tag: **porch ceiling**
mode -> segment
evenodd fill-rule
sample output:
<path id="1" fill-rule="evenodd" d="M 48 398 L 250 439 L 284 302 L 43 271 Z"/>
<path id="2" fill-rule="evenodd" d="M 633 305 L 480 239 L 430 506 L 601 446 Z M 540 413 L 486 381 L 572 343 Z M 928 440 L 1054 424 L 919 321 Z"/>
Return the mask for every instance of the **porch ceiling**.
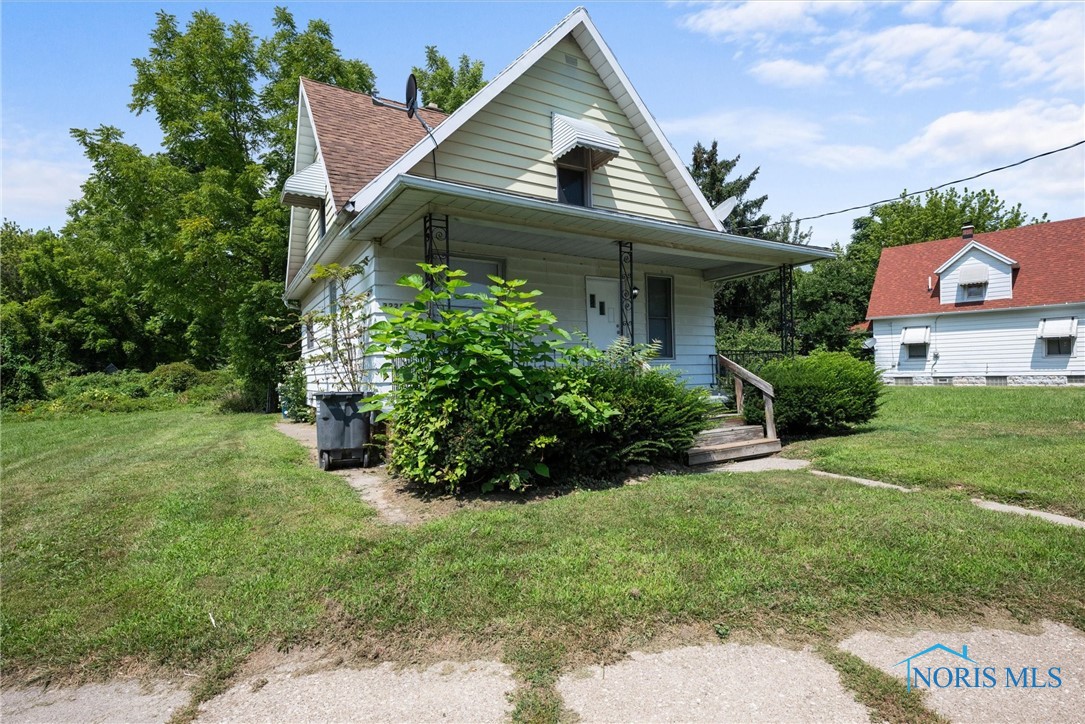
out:
<path id="1" fill-rule="evenodd" d="M 359 242 L 372 241 L 388 248 L 421 240 L 423 215 L 430 213 L 449 215 L 451 241 L 596 259 L 617 259 L 615 240 L 633 241 L 634 263 L 653 264 L 700 270 L 707 280 L 724 280 L 766 272 L 785 264 L 801 264 L 835 256 L 829 249 L 770 242 L 605 210 L 576 207 L 508 193 L 425 178 L 400 176 L 391 188 L 337 234 L 324 240 L 296 276 L 287 293 L 301 291 L 313 263 L 331 261 Z"/>

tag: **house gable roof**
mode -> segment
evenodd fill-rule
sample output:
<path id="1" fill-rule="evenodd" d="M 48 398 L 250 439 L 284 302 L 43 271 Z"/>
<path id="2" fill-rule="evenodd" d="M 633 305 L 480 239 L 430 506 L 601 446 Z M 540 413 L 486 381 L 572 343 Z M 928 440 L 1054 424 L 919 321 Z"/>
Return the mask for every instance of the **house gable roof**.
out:
<path id="1" fill-rule="evenodd" d="M 429 154 L 435 143 L 439 145 L 463 126 L 566 37 L 570 37 L 577 43 L 643 140 L 653 158 L 677 193 L 697 224 L 702 228 L 722 231 L 722 225 L 713 214 L 710 206 L 682 163 L 598 32 L 584 8 L 577 8 L 528 49 L 434 130 L 432 140 L 420 135 L 414 145 L 362 188 L 352 198 L 357 208 L 363 208 L 379 197 L 398 175 L 406 174 Z"/>
<path id="2" fill-rule="evenodd" d="M 375 105 L 371 96 L 303 78 L 300 89 L 312 120 L 319 155 L 326 169 L 334 207 L 340 210 L 357 191 L 368 184 L 427 134 L 417 120 L 408 118 L 402 108 Z M 420 109 L 419 113 L 431 127 L 439 127 L 449 115 L 436 110 Z"/>
<path id="3" fill-rule="evenodd" d="M 974 240 L 972 240 L 938 268 L 934 270 L 934 273 L 940 275 L 950 268 L 958 261 L 972 251 L 979 251 L 1012 267 L 1016 268 L 1019 264 L 1014 260 Z"/>
<path id="4" fill-rule="evenodd" d="M 884 249 L 881 255 L 867 313 L 868 319 L 1067 304 L 1085 302 L 1085 217 L 974 235 L 972 243 L 959 237 Z M 948 268 L 947 259 L 954 260 L 973 243 L 1020 265 L 1014 272 L 1012 297 L 965 304 L 940 304 L 940 283 L 935 270 Z M 928 277 L 934 277 L 933 288 L 928 289 Z"/>

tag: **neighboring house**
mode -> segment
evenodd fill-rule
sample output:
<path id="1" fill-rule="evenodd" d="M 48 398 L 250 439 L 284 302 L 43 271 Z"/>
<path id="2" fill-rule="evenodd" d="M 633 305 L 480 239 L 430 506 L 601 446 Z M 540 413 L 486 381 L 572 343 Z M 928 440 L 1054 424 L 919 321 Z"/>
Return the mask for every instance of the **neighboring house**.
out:
<path id="1" fill-rule="evenodd" d="M 1085 314 L 1085 217 L 976 235 L 966 226 L 961 237 L 883 249 L 866 315 L 873 324 L 876 365 L 884 371 L 884 379 L 891 384 L 1020 385 L 1085 384 L 1085 347 L 1079 337 L 1079 321 Z"/>
<path id="2" fill-rule="evenodd" d="M 487 285 L 487 274 L 523 279 L 544 293 L 538 304 L 554 312 L 564 329 L 581 331 L 602 348 L 622 334 L 638 343 L 659 340 L 661 361 L 680 371 L 689 384 L 711 385 L 716 370 L 713 283 L 834 256 L 829 250 L 752 239 L 723 232 L 723 227 L 583 9 L 575 10 L 450 116 L 433 109 L 420 112 L 433 134 L 399 108 L 382 107 L 371 97 L 303 79 L 300 92 L 295 174 L 284 184 L 283 201 L 292 206 L 286 296 L 306 311 L 331 305 L 327 285 L 310 280 L 315 264 L 370 262 L 357 284 L 373 293 L 373 309 L 413 299 L 412 291 L 395 286 L 399 277 L 418 272 L 418 262 L 445 263 L 466 271 L 471 284 Z M 328 376 L 310 368 L 310 392 L 332 386 Z M 321 329 L 303 334 L 305 353 L 310 354 Z M 372 385 L 382 385 L 377 358 L 369 361 Z"/>

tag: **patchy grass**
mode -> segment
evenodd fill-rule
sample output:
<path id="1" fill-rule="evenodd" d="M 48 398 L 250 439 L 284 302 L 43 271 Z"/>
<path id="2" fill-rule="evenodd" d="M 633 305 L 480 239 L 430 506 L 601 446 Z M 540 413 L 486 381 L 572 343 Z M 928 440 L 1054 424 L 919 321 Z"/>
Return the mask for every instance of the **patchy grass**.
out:
<path id="1" fill-rule="evenodd" d="M 964 490 L 977 496 L 1085 518 L 1085 388 L 1012 388 L 892 387 L 887 389 L 878 417 L 870 425 L 853 434 L 795 442 L 786 448 L 786 456 L 811 458 L 819 469 L 901 484 Z"/>
<path id="2" fill-rule="evenodd" d="M 323 619 L 330 561 L 350 549 L 369 528 L 372 515 L 339 480 L 313 469 L 304 450 L 270 429 L 267 418 L 184 410 L 3 423 L 3 668 L 79 671 L 114 667 L 127 657 L 179 667 L 198 667 L 215 658 L 229 658 L 265 640 L 288 641 L 310 635 Z"/>
<path id="3" fill-rule="evenodd" d="M 496 645 L 521 680 L 514 701 L 521 719 L 552 720 L 562 714 L 553 684 L 560 671 L 574 662 L 614 660 L 629 646 L 682 626 L 827 642 L 864 619 L 922 614 L 974 619 L 995 608 L 1025 620 L 1049 618 L 1085 628 L 1085 536 L 1081 531 L 974 508 L 959 491 L 934 491 L 905 495 L 830 482 L 802 472 L 657 476 L 644 484 L 461 513 L 413 528 L 380 527 L 343 479 L 314 470 L 301 447 L 274 431 L 269 417 L 224 416 L 189 410 L 4 424 L 2 628 L 5 676 L 103 674 L 133 662 L 201 671 L 207 695 L 219 689 L 246 653 L 262 646 L 318 641 L 380 642 L 381 658 L 409 658 L 441 639 Z"/>
<path id="4" fill-rule="evenodd" d="M 844 685 L 854 692 L 858 701 L 870 709 L 872 722 L 906 722 L 918 724 L 948 724 L 948 720 L 927 708 L 924 704 L 925 693 L 919 690 L 911 691 L 900 681 L 868 664 L 857 656 L 828 645 L 822 644 L 817 647 L 818 653 L 837 670 Z"/>

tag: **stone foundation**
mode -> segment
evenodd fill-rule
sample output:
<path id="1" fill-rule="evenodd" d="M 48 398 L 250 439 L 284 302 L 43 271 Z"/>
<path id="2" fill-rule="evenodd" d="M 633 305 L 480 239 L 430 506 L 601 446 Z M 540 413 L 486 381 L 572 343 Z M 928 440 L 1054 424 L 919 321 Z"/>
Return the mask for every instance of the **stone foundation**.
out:
<path id="1" fill-rule="evenodd" d="M 938 384 L 943 385 L 947 384 L 944 380 L 949 379 L 948 385 L 957 386 L 1065 386 L 1069 384 L 1080 384 L 1076 381 L 1071 383 L 1066 375 L 1020 375 L 984 376 L 964 375 L 960 376 L 938 375 Z M 926 375 L 883 375 L 883 383 L 892 386 L 936 386 L 936 380 L 934 376 Z M 899 378 L 905 378 L 911 382 L 904 382 Z"/>

